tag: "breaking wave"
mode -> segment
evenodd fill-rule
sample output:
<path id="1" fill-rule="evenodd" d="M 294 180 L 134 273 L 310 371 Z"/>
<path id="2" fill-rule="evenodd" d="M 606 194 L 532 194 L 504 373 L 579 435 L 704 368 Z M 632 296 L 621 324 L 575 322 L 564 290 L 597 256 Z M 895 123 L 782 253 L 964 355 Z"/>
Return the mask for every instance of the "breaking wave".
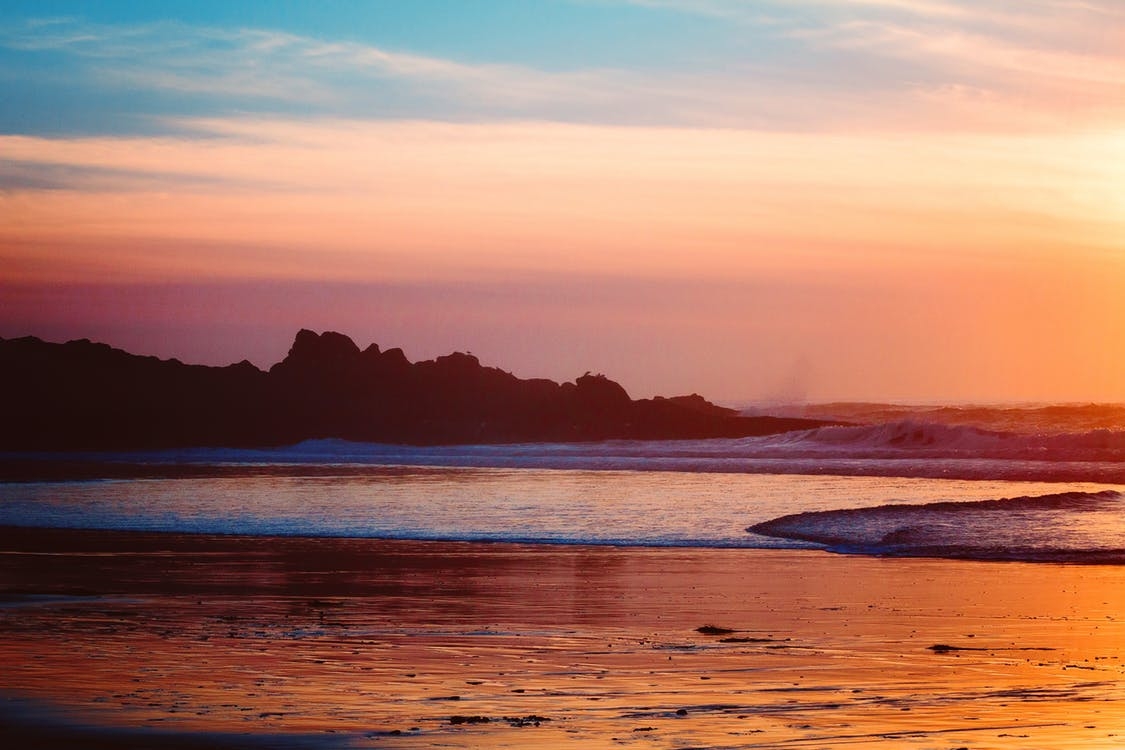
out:
<path id="1" fill-rule="evenodd" d="M 876 476 L 1125 483 L 1125 431 L 1104 429 L 1076 433 L 1032 434 L 993 431 L 971 426 L 903 421 L 872 425 L 823 427 L 768 436 L 728 439 L 648 441 L 621 440 L 583 443 L 423 446 L 357 443 L 334 439 L 312 440 L 286 447 L 263 449 L 195 449 L 111 455 L 110 460 L 146 463 L 193 464 L 409 465 L 424 466 L 710 472 Z M 84 458 L 105 461 L 107 456 L 85 454 Z"/>
<path id="2" fill-rule="evenodd" d="M 775 405 L 768 407 L 752 407 L 743 412 L 747 415 L 765 414 L 777 416 L 809 418 L 851 424 L 878 424 L 911 421 L 920 423 L 971 426 L 987 430 L 1025 434 L 1080 433 L 1103 429 L 1116 430 L 1125 429 L 1125 404 L 1092 403 L 1001 405 L 914 405 L 852 402 L 842 403 Z"/>
<path id="3" fill-rule="evenodd" d="M 806 443 L 809 450 L 837 451 L 863 457 L 889 457 L 906 453 L 920 457 L 939 458 L 971 457 L 1017 460 L 1078 461 L 1125 461 L 1125 431 L 1104 429 L 1075 433 L 1047 434 L 1023 434 L 988 430 L 971 426 L 904 421 L 862 426 L 830 426 L 804 432 L 791 445 L 798 448 L 797 443 Z"/>
<path id="4" fill-rule="evenodd" d="M 1125 564 L 1125 494 L 1114 489 L 1097 492 L 1071 492 L 970 502 L 940 502 L 917 505 L 890 504 L 875 507 L 795 513 L 751 526 L 746 530 L 760 535 L 819 544 L 834 552 L 906 557 L 938 557 L 968 559 Z"/>

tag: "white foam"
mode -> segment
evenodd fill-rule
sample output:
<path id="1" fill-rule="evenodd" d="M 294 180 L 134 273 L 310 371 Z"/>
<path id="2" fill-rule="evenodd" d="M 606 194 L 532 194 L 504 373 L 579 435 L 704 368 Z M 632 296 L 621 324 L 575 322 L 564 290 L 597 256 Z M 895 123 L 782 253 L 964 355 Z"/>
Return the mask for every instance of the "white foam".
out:
<path id="1" fill-rule="evenodd" d="M 1020 434 L 906 420 L 876 425 L 827 427 L 768 436 L 731 439 L 482 445 L 420 446 L 357 443 L 340 440 L 310 440 L 292 446 L 269 449 L 196 449 L 113 455 L 112 459 L 148 462 L 238 464 L 336 464 L 663 471 L 854 475 L 1055 481 L 1125 482 L 1125 431 L 1105 430 L 1056 434 Z"/>
<path id="2" fill-rule="evenodd" d="M 749 527 L 753 533 L 791 540 L 818 543 L 833 551 L 894 556 L 925 556 L 982 559 L 1071 562 L 1125 563 L 1125 493 L 1113 490 L 1090 492 L 1079 491 L 970 502 L 942 502 L 910 505 L 893 504 L 862 508 L 795 513 Z"/>

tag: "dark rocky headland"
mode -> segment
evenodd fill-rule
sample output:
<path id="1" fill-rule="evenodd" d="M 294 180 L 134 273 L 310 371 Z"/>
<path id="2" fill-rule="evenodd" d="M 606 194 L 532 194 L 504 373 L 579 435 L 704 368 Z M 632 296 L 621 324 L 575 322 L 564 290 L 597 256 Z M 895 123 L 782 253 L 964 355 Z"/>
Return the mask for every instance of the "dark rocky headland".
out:
<path id="1" fill-rule="evenodd" d="M 399 348 L 382 351 L 374 344 L 363 350 L 341 333 L 301 330 L 285 359 L 264 372 L 247 361 L 224 367 L 210 367 L 136 355 L 84 339 L 57 345 L 32 337 L 0 340 L 0 377 L 3 383 L 3 429 L 0 433 L 0 451 L 115 450 L 207 446 L 275 446 L 316 438 L 338 438 L 357 441 L 421 444 L 486 443 L 620 439 L 674 439 L 752 436 L 820 426 L 819 421 L 768 417 L 744 417 L 697 396 L 632 400 L 619 384 L 603 376 L 586 374 L 571 383 L 518 378 L 462 352 L 412 364 Z"/>

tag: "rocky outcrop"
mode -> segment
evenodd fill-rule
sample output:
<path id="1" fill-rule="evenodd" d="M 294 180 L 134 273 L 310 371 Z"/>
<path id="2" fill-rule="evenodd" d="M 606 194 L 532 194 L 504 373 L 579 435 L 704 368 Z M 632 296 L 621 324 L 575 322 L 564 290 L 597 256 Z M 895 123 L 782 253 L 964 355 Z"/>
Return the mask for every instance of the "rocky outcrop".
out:
<path id="1" fill-rule="evenodd" d="M 135 355 L 84 339 L 56 345 L 31 337 L 0 341 L 0 378 L 2 382 L 4 430 L 0 434 L 0 451 L 109 450 L 201 446 L 269 446 L 327 437 L 361 441 L 425 444 L 729 437 L 756 435 L 817 426 L 823 422 L 765 417 L 742 417 L 697 395 L 634 401 L 619 384 L 602 375 L 585 374 L 572 383 L 518 378 L 462 352 L 412 364 L 399 348 L 382 351 L 374 344 L 362 350 L 342 333 L 301 330 L 284 360 L 264 372 L 246 361 L 225 367 L 209 367 Z"/>

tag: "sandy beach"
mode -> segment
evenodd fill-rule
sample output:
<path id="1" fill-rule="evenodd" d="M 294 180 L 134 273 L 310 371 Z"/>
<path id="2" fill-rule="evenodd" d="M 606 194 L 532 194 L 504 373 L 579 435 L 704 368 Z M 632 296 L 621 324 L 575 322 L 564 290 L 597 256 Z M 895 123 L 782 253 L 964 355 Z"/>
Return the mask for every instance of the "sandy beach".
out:
<path id="1" fill-rule="evenodd" d="M 1125 745 L 1125 567 L 862 558 L 807 551 L 595 547 L 216 536 L 4 528 L 0 534 L 0 691 L 4 734 L 24 746 L 496 747 L 781 748 L 1110 748 Z"/>

